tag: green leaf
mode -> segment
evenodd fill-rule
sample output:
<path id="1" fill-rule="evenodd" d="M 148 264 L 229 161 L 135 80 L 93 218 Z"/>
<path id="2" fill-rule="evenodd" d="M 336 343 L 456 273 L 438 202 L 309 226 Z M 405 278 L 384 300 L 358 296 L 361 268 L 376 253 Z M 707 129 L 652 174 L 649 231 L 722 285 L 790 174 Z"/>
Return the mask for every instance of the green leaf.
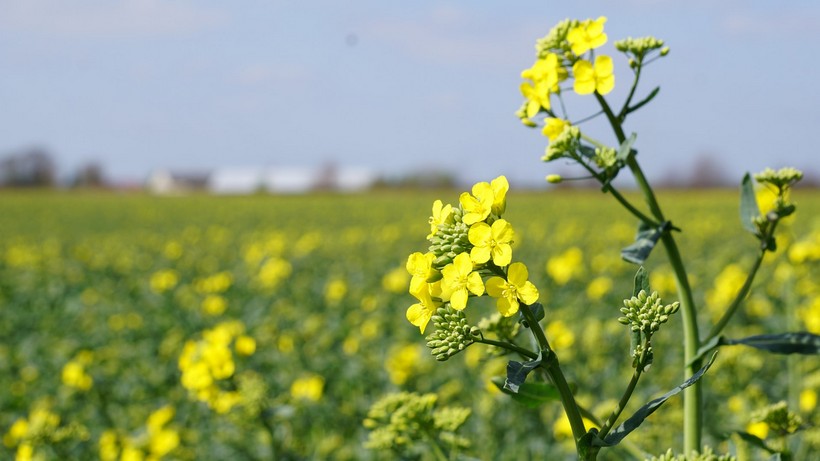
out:
<path id="1" fill-rule="evenodd" d="M 771 453 L 777 454 L 774 450 L 765 443 L 765 441 L 754 435 L 746 432 L 738 431 L 734 433 L 736 434 L 744 441 L 756 447 Z"/>
<path id="2" fill-rule="evenodd" d="M 710 351 L 720 346 L 733 345 L 744 345 L 778 354 L 791 354 L 816 355 L 820 354 L 820 336 L 807 332 L 794 332 L 790 333 L 769 334 L 757 335 L 739 339 L 728 339 L 723 336 L 717 336 L 705 343 L 699 348 L 694 357 L 687 365 L 690 365 L 701 359 Z"/>
<path id="3" fill-rule="evenodd" d="M 660 91 L 660 87 L 656 87 L 656 88 L 652 90 L 648 96 L 641 101 L 632 106 L 627 109 L 625 115 L 639 109 L 640 108 L 651 101 Z"/>
<path id="4" fill-rule="evenodd" d="M 542 304 L 537 302 L 528 306 L 531 310 L 536 320 L 539 321 L 545 318 L 545 312 Z M 525 318 L 521 312 L 519 322 L 526 328 L 530 328 Z"/>
<path id="5" fill-rule="evenodd" d="M 496 377 L 491 380 L 495 386 L 505 393 L 509 395 L 516 401 L 530 408 L 536 408 L 548 402 L 560 400 L 560 394 L 555 386 L 548 383 L 540 382 L 525 382 L 520 385 L 517 392 L 513 392 L 505 387 L 505 380 L 500 377 Z"/>
<path id="6" fill-rule="evenodd" d="M 795 332 L 793 333 L 767 334 L 752 336 L 740 339 L 732 340 L 727 339 L 722 342 L 726 345 L 732 345 L 741 344 L 774 353 L 781 354 L 792 354 L 815 355 L 820 354 L 820 336 L 807 332 Z"/>
<path id="7" fill-rule="evenodd" d="M 718 353 L 714 353 L 708 363 L 683 383 L 662 396 L 651 401 L 640 408 L 629 418 L 611 432 L 602 440 L 600 438 L 593 441 L 596 446 L 609 447 L 614 446 L 621 442 L 627 435 L 639 427 L 644 421 L 649 416 L 653 413 L 664 403 L 670 398 L 696 382 L 701 378 L 713 363 L 717 354 Z"/>
<path id="8" fill-rule="evenodd" d="M 632 133 L 629 138 L 624 141 L 620 146 L 616 158 L 618 160 L 624 162 L 628 159 L 629 156 L 632 151 L 632 146 L 636 140 L 637 135 L 636 133 Z"/>
<path id="9" fill-rule="evenodd" d="M 648 273 L 643 266 L 640 266 L 634 278 L 634 282 L 633 297 L 637 297 L 641 290 L 645 291 L 648 294 L 650 294 L 649 277 Z"/>
<path id="10" fill-rule="evenodd" d="M 746 173 L 743 178 L 741 185 L 740 210 L 740 216 L 743 227 L 748 231 L 756 235 L 757 235 L 758 229 L 754 223 L 754 219 L 760 216 L 760 212 L 750 174 Z"/>
<path id="11" fill-rule="evenodd" d="M 539 352 L 539 354 L 537 358 L 531 361 L 524 362 L 510 361 L 507 366 L 507 376 L 503 388 L 508 390 L 514 393 L 518 393 L 520 389 L 530 372 L 531 372 L 541 364 L 543 359 L 542 353 Z"/>
<path id="12" fill-rule="evenodd" d="M 662 235 L 665 232 L 670 228 L 672 222 L 666 221 L 656 228 L 653 228 L 642 222 L 640 223 L 636 240 L 633 244 L 621 250 L 621 257 L 625 260 L 637 264 L 643 264 L 648 257 Z"/>

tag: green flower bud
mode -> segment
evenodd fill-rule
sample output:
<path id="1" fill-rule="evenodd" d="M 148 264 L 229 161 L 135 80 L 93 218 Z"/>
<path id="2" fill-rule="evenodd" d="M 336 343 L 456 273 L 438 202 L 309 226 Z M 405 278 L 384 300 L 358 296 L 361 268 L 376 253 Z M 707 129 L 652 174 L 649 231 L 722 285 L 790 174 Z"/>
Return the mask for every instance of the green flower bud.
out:
<path id="1" fill-rule="evenodd" d="M 466 316 L 463 311 L 455 310 L 447 303 L 445 306 L 438 309 L 436 314 L 430 318 L 437 329 L 427 337 L 427 346 L 431 349 L 431 353 L 438 361 L 444 361 L 465 349 L 474 342 L 474 337 L 480 334 L 476 327 L 470 326 L 467 322 Z"/>
<path id="2" fill-rule="evenodd" d="M 552 174 L 547 176 L 546 177 L 547 182 L 554 184 L 557 184 L 563 181 L 563 179 L 561 175 L 556 174 Z"/>

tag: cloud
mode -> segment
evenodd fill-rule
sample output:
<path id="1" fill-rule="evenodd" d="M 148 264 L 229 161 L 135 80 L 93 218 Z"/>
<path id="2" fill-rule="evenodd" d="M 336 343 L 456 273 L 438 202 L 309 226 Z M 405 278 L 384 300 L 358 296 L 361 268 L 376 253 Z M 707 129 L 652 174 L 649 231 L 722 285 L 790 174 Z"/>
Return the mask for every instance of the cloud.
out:
<path id="1" fill-rule="evenodd" d="M 53 0 L 0 0 L 0 31 L 4 30 L 64 37 L 98 38 L 148 37 L 191 33 L 215 27 L 226 19 L 225 14 L 217 10 L 203 7 L 189 1 L 147 0 L 87 0 L 75 1 Z"/>

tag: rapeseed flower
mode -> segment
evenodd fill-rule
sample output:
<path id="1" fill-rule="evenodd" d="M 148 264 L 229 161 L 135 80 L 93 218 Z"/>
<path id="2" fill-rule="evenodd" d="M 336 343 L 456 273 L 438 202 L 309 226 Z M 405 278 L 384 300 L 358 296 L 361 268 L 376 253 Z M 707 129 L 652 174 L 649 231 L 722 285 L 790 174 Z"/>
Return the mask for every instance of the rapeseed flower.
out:
<path id="1" fill-rule="evenodd" d="M 469 254 L 465 253 L 461 253 L 454 259 L 453 263 L 449 264 L 442 269 L 443 278 L 441 283 L 442 293 L 442 299 L 449 301 L 452 307 L 457 310 L 463 310 L 466 306 L 469 295 L 469 293 L 479 296 L 483 294 L 485 287 L 480 275 L 473 271 L 473 265 Z"/>
<path id="2" fill-rule="evenodd" d="M 491 211 L 496 215 L 499 216 L 506 210 L 506 195 L 509 189 L 509 184 L 507 178 L 502 175 L 494 179 L 490 183 L 493 194 L 493 203 Z"/>
<path id="3" fill-rule="evenodd" d="M 406 317 L 411 324 L 419 327 L 421 333 L 423 334 L 426 327 L 437 308 L 441 306 L 441 302 L 433 300 L 431 296 L 430 284 L 421 284 L 414 289 L 416 290 L 411 289 L 411 294 L 417 298 L 419 302 L 410 306 L 406 312 Z M 435 286 L 438 287 L 440 284 L 436 282 Z"/>
<path id="4" fill-rule="evenodd" d="M 588 61 L 584 60 L 577 61 L 573 66 L 573 74 L 575 78 L 574 87 L 575 92 L 581 95 L 590 94 L 597 91 L 601 95 L 605 95 L 613 90 L 615 82 L 615 78 L 613 74 L 613 63 L 611 57 L 602 55 L 596 57 L 594 65 Z"/>
<path id="5" fill-rule="evenodd" d="M 539 294 L 537 289 L 528 279 L 528 271 L 526 267 L 523 263 L 517 262 L 509 266 L 506 280 L 498 276 L 491 277 L 486 284 L 488 294 L 492 297 L 497 298 L 497 306 L 498 310 L 503 316 L 508 317 L 513 315 L 518 312 L 520 302 L 530 305 L 534 303 L 538 300 Z"/>
<path id="6" fill-rule="evenodd" d="M 557 118 L 546 118 L 544 122 L 544 127 L 542 133 L 551 141 L 555 140 L 563 131 L 565 127 L 570 126 L 570 123 L 566 120 L 561 119 Z"/>
<path id="7" fill-rule="evenodd" d="M 466 192 L 462 193 L 459 199 L 461 206 L 464 211 L 462 218 L 462 222 L 467 225 L 471 225 L 477 222 L 485 220 L 491 213 L 495 200 L 494 192 L 491 185 L 486 182 L 480 182 L 471 187 L 472 194 Z"/>
<path id="8" fill-rule="evenodd" d="M 409 256 L 406 265 L 407 272 L 412 276 L 410 283 L 410 292 L 418 291 L 420 287 L 436 274 L 436 272 L 432 266 L 435 256 L 431 251 L 425 254 L 416 252 Z"/>
<path id="9" fill-rule="evenodd" d="M 548 111 L 551 107 L 550 94 L 559 91 L 558 84 L 562 77 L 565 77 L 566 73 L 561 66 L 557 54 L 551 53 L 542 58 L 537 60 L 531 68 L 525 70 L 521 73 L 521 77 L 531 81 L 531 83 L 524 82 L 520 86 L 520 90 L 522 94 L 527 100 L 525 104 L 524 112 L 528 118 L 532 118 L 540 112 L 542 108 Z"/>
<path id="10" fill-rule="evenodd" d="M 468 234 L 470 242 L 474 245 L 470 253 L 471 260 L 477 264 L 483 264 L 491 259 L 496 266 L 503 267 L 509 265 L 512 257 L 512 252 L 511 243 L 514 235 L 512 226 L 505 219 L 497 219 L 491 226 L 483 222 L 476 223 L 471 226 Z"/>
<path id="11" fill-rule="evenodd" d="M 429 222 L 431 229 L 430 233 L 427 237 L 428 239 L 433 237 L 437 231 L 439 225 L 441 225 L 452 222 L 452 206 L 449 204 L 443 205 L 441 200 L 437 200 L 433 202 L 432 215 L 429 219 Z"/>
<path id="12" fill-rule="evenodd" d="M 595 20 L 587 19 L 568 31 L 566 38 L 570 44 L 572 51 L 577 57 L 588 51 L 599 47 L 603 45 L 607 42 L 607 36 L 604 32 L 604 24 L 608 19 L 602 16 Z"/>

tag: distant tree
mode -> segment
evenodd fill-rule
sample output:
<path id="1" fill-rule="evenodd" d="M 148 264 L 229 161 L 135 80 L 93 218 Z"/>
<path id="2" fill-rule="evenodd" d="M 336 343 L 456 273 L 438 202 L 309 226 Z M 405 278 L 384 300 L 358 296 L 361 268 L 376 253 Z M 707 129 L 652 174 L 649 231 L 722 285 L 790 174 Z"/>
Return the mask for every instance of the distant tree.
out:
<path id="1" fill-rule="evenodd" d="M 74 187 L 78 187 L 97 188 L 104 187 L 106 183 L 103 170 L 101 165 L 92 162 L 81 166 L 77 172 L 73 184 Z"/>
<path id="2" fill-rule="evenodd" d="M 55 184 L 56 172 L 56 167 L 50 155 L 44 149 L 38 148 L 30 148 L 18 154 L 10 156 L 0 162 L 0 184 L 11 187 L 50 187 Z"/>

